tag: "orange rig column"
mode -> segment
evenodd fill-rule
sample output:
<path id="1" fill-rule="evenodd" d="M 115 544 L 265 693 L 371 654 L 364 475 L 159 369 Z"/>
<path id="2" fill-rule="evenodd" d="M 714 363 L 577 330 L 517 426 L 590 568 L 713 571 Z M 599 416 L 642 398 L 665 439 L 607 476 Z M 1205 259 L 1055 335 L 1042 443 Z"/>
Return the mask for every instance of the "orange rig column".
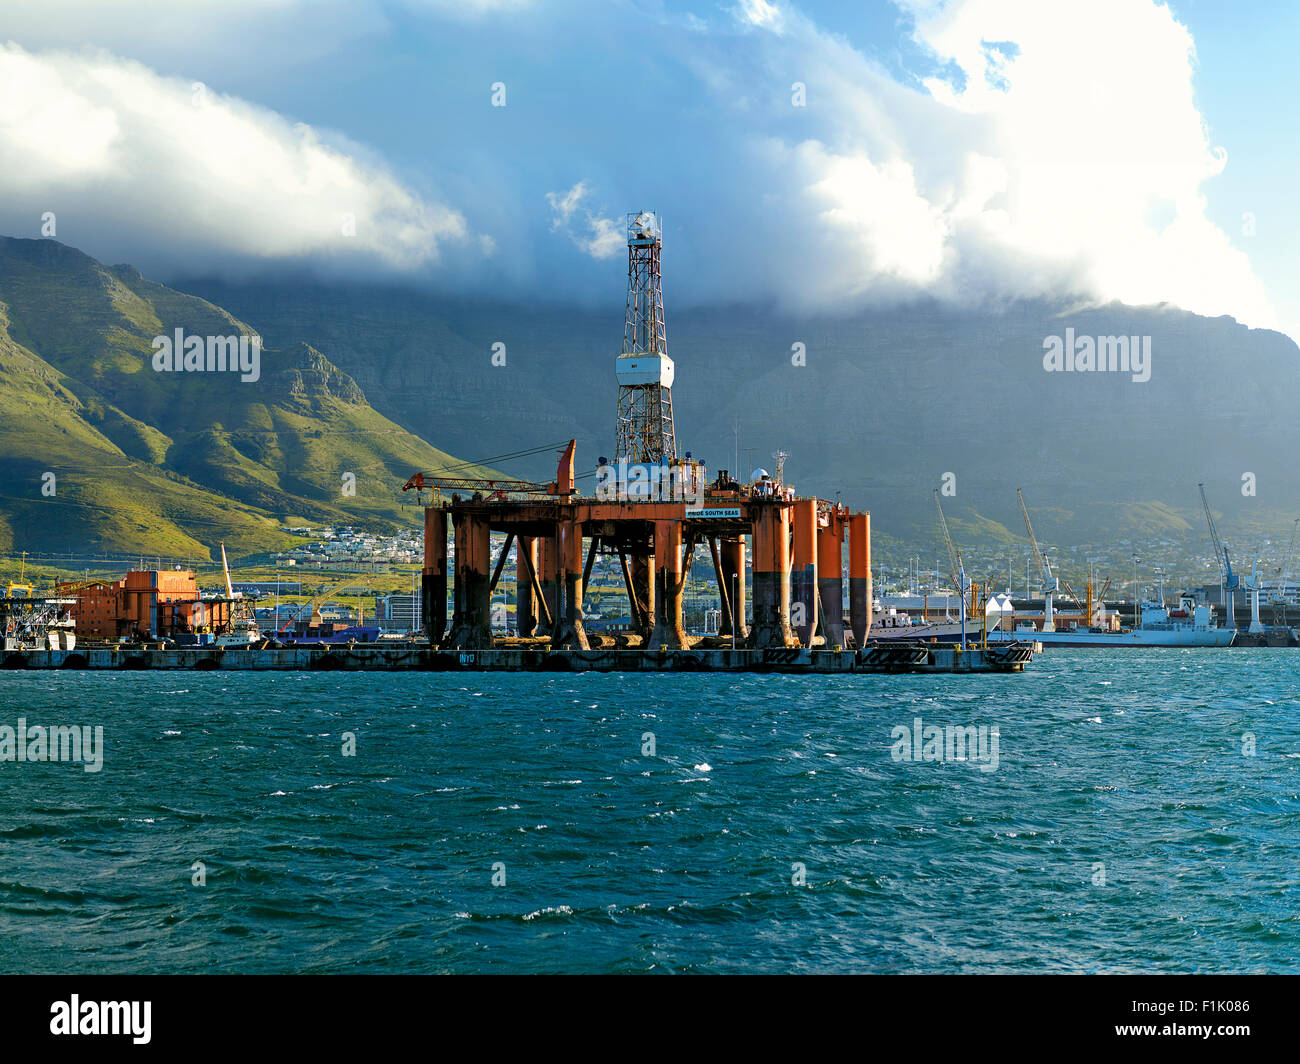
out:
<path id="1" fill-rule="evenodd" d="M 745 563 L 745 537 L 741 535 L 735 539 L 723 540 L 720 545 L 720 567 L 731 609 L 724 612 L 719 625 L 719 635 L 731 636 L 732 630 L 732 613 L 735 617 L 737 642 L 742 643 L 748 636 L 748 627 L 746 622 L 747 604 L 747 577 Z"/>
<path id="2" fill-rule="evenodd" d="M 570 516 L 560 520 L 557 531 L 559 571 L 557 583 L 558 599 L 554 615 L 556 624 L 551 644 L 553 649 L 590 649 L 583 622 L 583 526 Z"/>
<path id="3" fill-rule="evenodd" d="M 817 528 L 817 582 L 820 599 L 819 627 L 826 649 L 844 646 L 844 625 L 842 551 L 845 526 L 843 509 L 833 506 L 824 517 L 825 523 Z"/>
<path id="4" fill-rule="evenodd" d="M 789 603 L 790 597 L 790 523 L 787 505 L 773 501 L 750 503 L 754 532 L 752 565 L 753 571 L 753 624 L 748 645 L 753 648 L 798 647 L 798 640 L 790 625 Z"/>
<path id="5" fill-rule="evenodd" d="M 793 564 L 791 576 L 791 589 L 793 622 L 800 644 L 811 648 L 817 627 L 818 613 L 817 559 L 818 555 L 817 526 L 817 499 L 800 499 L 794 504 L 791 514 L 793 522 Z"/>
<path id="6" fill-rule="evenodd" d="M 446 630 L 447 563 L 447 512 L 441 508 L 426 507 L 424 515 L 424 561 L 421 582 L 421 614 L 425 631 L 432 645 L 437 646 L 442 640 Z"/>
<path id="7" fill-rule="evenodd" d="M 849 569 L 850 623 L 857 647 L 862 649 L 868 636 L 872 622 L 872 590 L 870 564 L 870 514 L 853 514 L 848 518 L 849 544 Z"/>
<path id="8" fill-rule="evenodd" d="M 486 514 L 454 512 L 452 516 L 455 540 L 453 607 L 452 631 L 449 640 L 449 647 L 457 649 L 490 649 L 494 646 L 491 631 L 491 582 L 492 562 L 490 546 L 490 524 Z"/>
<path id="9" fill-rule="evenodd" d="M 516 627 L 518 637 L 532 637 L 537 626 L 539 608 L 534 586 L 538 565 L 538 546 L 535 536 L 517 536 L 516 547 Z"/>
<path id="10" fill-rule="evenodd" d="M 655 522 L 654 531 L 655 568 L 654 577 L 655 623 L 647 645 L 647 649 L 688 649 L 690 645 L 683 626 L 683 601 L 682 522 L 674 520 Z"/>

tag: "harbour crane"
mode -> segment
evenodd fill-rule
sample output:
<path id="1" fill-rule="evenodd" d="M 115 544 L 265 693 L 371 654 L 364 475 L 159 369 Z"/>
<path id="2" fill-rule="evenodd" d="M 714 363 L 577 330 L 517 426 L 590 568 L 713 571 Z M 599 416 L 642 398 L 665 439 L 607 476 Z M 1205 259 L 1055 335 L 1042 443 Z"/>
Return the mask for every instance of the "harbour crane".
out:
<path id="1" fill-rule="evenodd" d="M 1042 632 L 1055 632 L 1053 616 L 1053 596 L 1059 589 L 1059 580 L 1052 573 L 1050 564 L 1042 552 L 1033 530 L 1028 510 L 1024 500 L 1022 490 L 1018 487 L 1017 494 L 1033 555 L 1043 581 L 1043 589 L 1045 609 Z"/>
<path id="2" fill-rule="evenodd" d="M 942 507 L 939 492 L 936 488 L 934 494 L 940 524 L 949 557 L 950 567 L 950 577 L 953 587 L 961 591 L 963 581 L 964 565 L 960 551 L 955 545 L 950 533 Z"/>
<path id="3" fill-rule="evenodd" d="M 1203 483 L 1198 484 L 1217 564 L 1220 570 L 1222 595 L 1225 606 L 1225 627 L 1235 628 L 1235 608 L 1233 593 L 1239 585 L 1239 578 L 1232 570 L 1227 549 L 1220 539 L 1207 499 Z"/>
<path id="4" fill-rule="evenodd" d="M 1278 577 L 1278 581 L 1269 593 L 1269 601 L 1273 608 L 1274 625 L 1286 625 L 1287 594 L 1290 569 L 1297 537 L 1297 533 L 1300 529 L 1300 518 L 1297 518 L 1293 526 L 1292 536 L 1282 565 L 1274 570 L 1274 575 Z"/>
<path id="5" fill-rule="evenodd" d="M 327 582 L 318 588 L 316 594 L 306 602 L 302 603 L 276 631 L 276 636 L 285 633 L 310 610 L 309 624 L 318 629 L 322 623 L 320 607 L 328 596 L 360 582 L 356 574 L 349 574 L 341 578 Z"/>
<path id="6" fill-rule="evenodd" d="M 939 491 L 935 489 L 934 494 L 941 527 L 949 555 L 950 563 L 950 574 L 954 588 L 957 590 L 959 601 L 959 620 L 963 647 L 966 639 L 967 600 L 968 584 L 962 555 L 952 540 L 940 501 Z M 970 610 L 975 610 L 974 595 L 972 595 Z"/>
<path id="7" fill-rule="evenodd" d="M 1252 634 L 1262 634 L 1265 630 L 1260 618 L 1260 598 L 1261 582 L 1259 576 L 1259 552 L 1257 548 L 1250 575 L 1242 580 L 1242 585 L 1249 595 L 1250 611 L 1250 620 L 1248 632 Z"/>

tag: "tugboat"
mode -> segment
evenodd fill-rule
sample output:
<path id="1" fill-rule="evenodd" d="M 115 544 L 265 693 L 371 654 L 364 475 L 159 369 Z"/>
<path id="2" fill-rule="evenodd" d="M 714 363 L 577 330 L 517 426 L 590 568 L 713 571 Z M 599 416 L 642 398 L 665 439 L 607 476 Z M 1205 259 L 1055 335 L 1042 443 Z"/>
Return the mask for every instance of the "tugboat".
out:
<path id="1" fill-rule="evenodd" d="M 962 639 L 962 626 L 959 621 L 945 620 L 934 622 L 919 620 L 904 612 L 900 612 L 894 607 L 883 608 L 877 599 L 873 608 L 873 620 L 868 637 L 869 642 L 923 641 L 956 642 Z M 967 620 L 966 633 L 967 638 L 979 638 L 980 628 L 978 617 Z M 987 622 L 990 636 L 999 622 L 990 618 Z"/>

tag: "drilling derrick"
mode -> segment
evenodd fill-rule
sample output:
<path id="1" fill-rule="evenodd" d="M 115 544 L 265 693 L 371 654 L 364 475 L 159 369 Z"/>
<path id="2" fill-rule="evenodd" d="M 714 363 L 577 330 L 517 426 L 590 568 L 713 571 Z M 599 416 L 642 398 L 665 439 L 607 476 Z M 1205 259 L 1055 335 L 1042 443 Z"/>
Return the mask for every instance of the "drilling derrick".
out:
<path id="1" fill-rule="evenodd" d="M 667 352 L 660 270 L 661 226 L 658 215 L 645 211 L 628 216 L 627 235 L 629 258 L 627 307 L 622 351 L 615 362 L 618 385 L 616 457 L 632 463 L 661 463 L 677 458 L 673 421 L 671 390 L 675 367 Z"/>

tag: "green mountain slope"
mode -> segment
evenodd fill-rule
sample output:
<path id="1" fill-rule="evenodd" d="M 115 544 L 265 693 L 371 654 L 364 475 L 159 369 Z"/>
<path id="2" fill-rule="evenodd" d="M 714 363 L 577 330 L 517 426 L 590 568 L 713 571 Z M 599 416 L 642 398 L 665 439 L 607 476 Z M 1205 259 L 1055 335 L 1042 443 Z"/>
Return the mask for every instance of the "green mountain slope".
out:
<path id="1" fill-rule="evenodd" d="M 234 372 L 156 372 L 153 363 L 155 336 L 252 336 L 256 330 L 215 305 L 147 280 L 131 267 L 106 267 L 82 253 L 52 241 L 0 239 L 0 550 L 110 550 L 206 557 L 220 539 L 238 554 L 272 550 L 289 542 L 278 528 L 283 523 L 358 523 L 373 527 L 412 526 L 417 518 L 403 503 L 400 486 L 412 471 L 435 469 L 458 461 L 371 409 L 357 383 L 315 349 L 298 341 L 261 352 L 259 379 L 245 382 Z"/>

